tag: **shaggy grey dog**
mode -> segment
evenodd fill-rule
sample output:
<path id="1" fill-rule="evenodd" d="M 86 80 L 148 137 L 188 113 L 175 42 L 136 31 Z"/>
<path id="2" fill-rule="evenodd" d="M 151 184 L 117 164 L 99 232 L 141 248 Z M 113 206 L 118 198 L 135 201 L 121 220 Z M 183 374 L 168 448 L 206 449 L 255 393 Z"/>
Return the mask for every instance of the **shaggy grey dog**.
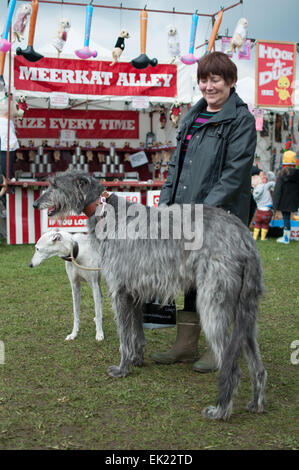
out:
<path id="1" fill-rule="evenodd" d="M 253 397 L 247 408 L 255 412 L 263 412 L 265 407 L 265 395 L 266 373 L 260 355 L 256 337 L 256 318 L 259 298 L 262 293 L 262 266 L 255 242 L 246 226 L 236 217 L 219 208 L 202 206 L 202 223 L 196 219 L 196 206 L 189 206 L 191 227 L 201 244 L 186 246 L 191 237 L 184 235 L 177 237 L 177 228 L 188 220 L 179 217 L 181 206 L 151 208 L 129 203 L 113 194 L 104 193 L 105 188 L 95 179 L 82 172 L 65 172 L 53 178 L 49 187 L 33 205 L 38 209 L 49 208 L 49 215 L 62 215 L 73 211 L 78 214 L 83 211 L 89 216 L 89 234 L 94 251 L 95 258 L 99 257 L 103 274 L 112 298 L 119 332 L 121 360 L 119 366 L 111 366 L 107 372 L 114 377 L 123 377 L 128 374 L 131 365 L 142 366 L 145 342 L 142 324 L 142 304 L 150 298 L 169 299 L 192 288 L 197 290 L 197 308 L 202 328 L 217 358 L 220 369 L 219 376 L 219 394 L 216 406 L 210 406 L 203 411 L 204 416 L 211 419 L 228 419 L 232 411 L 232 398 L 237 389 L 241 375 L 238 360 L 242 352 L 246 353 L 253 386 Z M 146 219 L 138 219 L 138 212 L 146 211 Z M 135 228 L 134 236 L 128 236 L 129 225 Z M 164 228 L 169 225 L 169 233 L 165 237 Z"/>

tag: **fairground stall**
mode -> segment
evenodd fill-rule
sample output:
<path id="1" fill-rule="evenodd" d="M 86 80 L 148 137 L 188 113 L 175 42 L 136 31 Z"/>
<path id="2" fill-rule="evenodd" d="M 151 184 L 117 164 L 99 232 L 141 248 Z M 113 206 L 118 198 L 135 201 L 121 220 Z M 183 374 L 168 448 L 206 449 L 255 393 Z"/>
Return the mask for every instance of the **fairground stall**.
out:
<path id="1" fill-rule="evenodd" d="M 85 215 L 73 216 L 61 222 L 49 220 L 46 211 L 39 212 L 33 209 L 32 204 L 46 186 L 50 175 L 69 169 L 81 169 L 100 179 L 109 189 L 120 192 L 131 201 L 153 204 L 158 203 L 160 189 L 167 175 L 168 163 L 175 146 L 175 135 L 179 120 L 192 101 L 197 60 L 193 55 L 196 26 L 200 13 L 128 8 L 97 5 L 92 2 L 80 4 L 64 1 L 33 0 L 24 2 L 14 15 L 17 0 L 10 0 L 0 47 L 0 84 L 7 90 L 9 103 L 11 91 L 17 97 L 19 107 L 25 111 L 23 119 L 15 118 L 16 133 L 19 141 L 14 168 L 15 181 L 7 177 L 6 211 L 6 228 L 7 242 L 11 244 L 35 243 L 45 230 L 58 226 L 73 231 L 86 231 L 86 219 Z M 126 41 L 131 35 L 122 28 L 113 50 L 107 52 L 90 40 L 93 11 L 95 7 L 137 11 L 141 18 L 135 29 L 140 29 L 140 55 L 129 61 L 120 60 Z M 177 14 L 189 15 L 191 22 L 190 48 L 184 64 L 181 59 L 174 26 L 168 32 L 170 57 L 162 63 L 157 58 L 149 58 L 146 53 L 147 28 L 148 16 L 152 12 L 164 14 L 165 22 Z M 77 5 L 85 16 L 84 47 L 75 49 L 79 31 L 71 37 L 71 20 L 60 18 L 57 37 L 51 47 L 41 48 L 34 42 L 35 30 L 42 8 L 38 9 L 43 4 Z M 225 9 L 218 12 L 202 15 L 210 18 L 216 25 L 212 32 L 213 40 L 210 45 L 211 51 Z M 28 30 L 27 48 L 25 35 L 26 23 Z M 10 43 L 12 37 L 22 42 Z"/>

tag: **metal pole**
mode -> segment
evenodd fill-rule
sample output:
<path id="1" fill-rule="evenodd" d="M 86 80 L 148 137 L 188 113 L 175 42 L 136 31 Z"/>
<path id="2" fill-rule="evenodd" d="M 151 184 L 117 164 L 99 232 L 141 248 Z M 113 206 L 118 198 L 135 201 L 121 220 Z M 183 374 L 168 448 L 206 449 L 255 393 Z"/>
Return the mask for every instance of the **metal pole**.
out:
<path id="1" fill-rule="evenodd" d="M 39 3 L 43 3 L 57 5 L 85 6 L 85 8 L 88 3 L 76 3 L 63 0 L 39 0 Z M 93 7 L 98 8 L 116 9 L 120 10 L 135 11 L 142 11 L 142 8 L 125 7 L 121 4 L 120 6 L 113 6 L 109 5 L 93 4 Z M 174 14 L 183 15 L 191 15 L 195 12 L 188 12 L 176 11 L 175 9 L 171 10 L 162 10 L 150 9 L 146 8 L 147 12 L 158 13 Z M 230 6 L 226 7 L 223 11 L 226 11 L 239 5 L 244 2 L 241 0 L 240 1 Z M 200 16 L 207 17 L 211 17 L 216 16 L 218 12 L 212 14 L 196 13 Z M 24 0 L 29 2 L 31 0 Z M 25 1 L 23 0 L 16 0 L 19 1 Z"/>

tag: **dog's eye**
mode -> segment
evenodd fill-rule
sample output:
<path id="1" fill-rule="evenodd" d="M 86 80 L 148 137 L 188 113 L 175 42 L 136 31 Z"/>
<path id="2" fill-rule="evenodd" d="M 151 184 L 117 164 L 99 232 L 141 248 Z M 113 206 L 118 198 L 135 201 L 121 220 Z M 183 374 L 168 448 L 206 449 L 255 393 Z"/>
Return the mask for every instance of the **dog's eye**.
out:
<path id="1" fill-rule="evenodd" d="M 36 247 L 36 251 L 39 251 L 39 249 L 40 248 Z"/>

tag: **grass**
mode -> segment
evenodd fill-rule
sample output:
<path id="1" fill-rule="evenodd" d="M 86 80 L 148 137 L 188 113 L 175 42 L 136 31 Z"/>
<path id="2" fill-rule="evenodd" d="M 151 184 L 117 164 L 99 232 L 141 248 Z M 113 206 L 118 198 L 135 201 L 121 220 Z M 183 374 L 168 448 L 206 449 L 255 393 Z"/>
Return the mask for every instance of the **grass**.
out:
<path id="1" fill-rule="evenodd" d="M 245 360 L 241 361 L 243 375 L 230 422 L 209 422 L 202 417 L 201 410 L 206 406 L 215 402 L 217 391 L 217 374 L 203 375 L 193 372 L 191 364 L 158 365 L 152 362 L 151 355 L 154 351 L 166 349 L 175 340 L 176 328 L 146 331 L 147 344 L 144 368 L 133 367 L 130 375 L 120 381 L 109 377 L 106 372 L 108 366 L 119 362 L 119 342 L 110 302 L 104 286 L 104 305 L 103 324 L 105 340 L 99 343 L 95 342 L 95 328 L 93 320 L 93 300 L 90 288 L 84 284 L 82 293 L 81 326 L 78 338 L 72 342 L 63 341 L 72 328 L 72 302 L 70 285 L 64 269 L 64 263 L 57 258 L 52 258 L 36 269 L 29 269 L 28 265 L 33 253 L 33 246 L 7 246 L 4 241 L 0 242 L 1 269 L 0 274 L 0 338 L 5 344 L 5 364 L 0 364 L 0 449 L 60 449 L 141 450 L 258 449 L 298 449 L 298 429 L 295 418 L 298 414 L 298 366 L 290 363 L 291 343 L 299 338 L 298 323 L 299 300 L 298 285 L 299 246 L 295 241 L 288 246 L 280 245 L 271 239 L 266 242 L 257 242 L 263 261 L 265 282 L 267 291 L 261 303 L 259 314 L 259 343 L 268 374 L 267 396 L 268 412 L 262 415 L 250 414 L 245 408 L 250 396 L 250 382 Z M 201 337 L 200 350 L 204 350 L 205 342 Z M 182 297 L 177 302 L 181 308 Z"/>

